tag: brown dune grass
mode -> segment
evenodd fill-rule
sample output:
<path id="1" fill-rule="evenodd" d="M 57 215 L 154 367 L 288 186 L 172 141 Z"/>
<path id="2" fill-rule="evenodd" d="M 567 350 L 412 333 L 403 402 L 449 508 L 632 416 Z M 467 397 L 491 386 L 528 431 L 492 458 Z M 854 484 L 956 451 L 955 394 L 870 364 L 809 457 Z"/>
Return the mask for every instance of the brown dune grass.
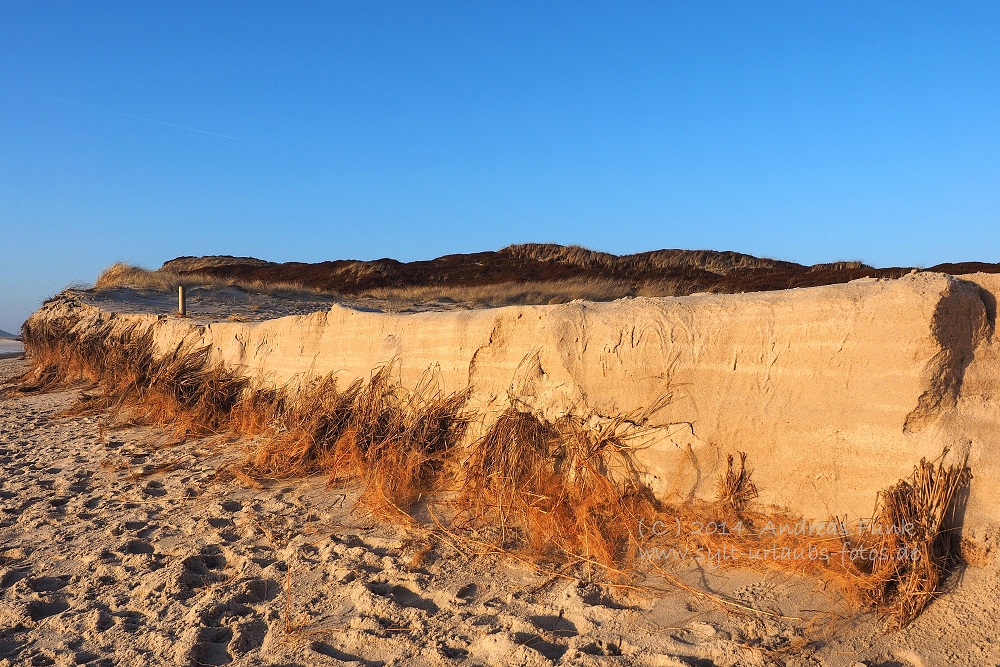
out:
<path id="1" fill-rule="evenodd" d="M 498 252 L 517 258 L 572 265 L 587 268 L 623 269 L 634 272 L 669 269 L 680 267 L 691 267 L 719 274 L 724 274 L 735 269 L 752 269 L 791 266 L 791 263 L 729 251 L 657 250 L 620 256 L 575 245 L 564 246 L 550 243 L 526 243 L 509 246 Z"/>
<path id="2" fill-rule="evenodd" d="M 546 280 L 534 282 L 512 281 L 474 285 L 424 285 L 405 287 L 381 287 L 361 292 L 357 296 L 381 299 L 391 302 L 422 303 L 446 300 L 481 306 L 533 305 L 551 305 L 580 300 L 600 302 L 638 296 L 655 297 L 688 295 L 703 288 L 697 281 L 674 279 L 647 280 L 633 281 L 611 278 L 577 277 L 557 280 Z"/>
<path id="3" fill-rule="evenodd" d="M 98 280 L 99 291 L 122 286 L 163 291 L 175 289 L 178 284 L 237 287 L 251 292 L 313 295 L 346 295 L 352 298 L 368 296 L 400 303 L 446 299 L 476 305 L 543 304 L 560 303 L 577 298 L 603 301 L 632 296 L 683 296 L 698 292 L 739 293 L 807 287 L 844 283 L 861 278 L 898 279 L 916 270 L 908 267 L 873 268 L 858 261 L 838 261 L 810 266 L 734 252 L 666 249 L 619 256 L 575 246 L 529 243 L 476 253 L 446 255 L 432 259 L 403 262 L 389 259 L 275 263 L 246 257 L 216 256 L 175 258 L 154 272 L 121 264 L 109 268 Z M 1000 273 L 1000 264 L 970 263 L 938 265 L 929 269 L 954 275 L 981 271 Z"/>
<path id="4" fill-rule="evenodd" d="M 314 288 L 295 282 L 244 280 L 233 277 L 221 277 L 199 272 L 183 273 L 169 269 L 151 270 L 119 262 L 112 265 L 100 273 L 93 288 L 95 292 L 100 293 L 115 289 L 124 288 L 163 293 L 175 291 L 179 286 L 192 287 L 234 287 L 249 292 L 282 296 L 306 296 L 329 295 L 336 296 L 335 292 Z"/>
<path id="5" fill-rule="evenodd" d="M 370 298 L 405 304 L 448 300 L 453 302 L 484 306 L 564 304 L 577 299 L 591 301 L 610 301 L 621 298 L 640 296 L 678 296 L 690 294 L 706 287 L 700 282 L 675 278 L 639 281 L 594 277 L 575 277 L 563 279 L 531 281 L 507 281 L 477 285 L 443 284 L 375 288 L 358 292 L 351 298 Z M 93 288 L 98 293 L 124 288 L 163 293 L 174 292 L 180 284 L 189 287 L 234 287 L 248 292 L 284 296 L 314 297 L 320 295 L 344 298 L 335 291 L 316 288 L 297 282 L 270 282 L 218 276 L 202 272 L 179 272 L 165 267 L 155 271 L 117 262 L 100 274 Z"/>
<path id="6" fill-rule="evenodd" d="M 121 263 L 113 265 L 99 275 L 94 290 L 99 293 L 123 287 L 166 293 L 182 285 L 190 287 L 236 288 L 252 293 L 291 297 L 383 300 L 389 309 L 443 300 L 480 307 L 562 304 L 573 300 L 608 301 L 622 298 L 685 296 L 700 292 L 747 292 L 831 284 L 868 276 L 897 278 L 909 272 L 905 269 L 875 269 L 859 262 L 834 262 L 810 267 L 733 252 L 662 250 L 619 256 L 578 247 L 549 244 L 521 244 L 494 252 L 446 256 L 433 260 L 402 263 L 387 259 L 369 261 L 343 260 L 313 264 L 276 264 L 250 258 L 213 257 L 176 259 L 154 271 Z"/>
<path id="7" fill-rule="evenodd" d="M 167 355 L 156 355 L 150 331 L 111 319 L 92 327 L 72 319 L 32 316 L 22 329 L 33 367 L 20 381 L 21 391 L 41 391 L 84 382 L 91 384 L 74 410 L 107 413 L 113 421 L 161 424 L 180 434 L 231 433 L 256 437 L 248 456 L 246 474 L 275 478 L 324 473 L 333 484 L 363 484 L 362 500 L 374 510 L 407 521 L 415 521 L 413 510 L 420 502 L 452 507 L 452 525 L 476 529 L 479 543 L 541 563 L 584 563 L 621 577 L 630 566 L 663 571 L 660 556 L 673 550 L 725 565 L 783 570 L 833 579 L 848 598 L 877 609 L 900 626 L 910 623 L 939 591 L 944 575 L 960 558 L 954 532 L 958 502 L 969 481 L 968 467 L 921 462 L 912 476 L 882 493 L 872 522 L 880 531 L 839 530 L 818 533 L 793 529 L 807 524 L 797 516 L 753 507 L 757 492 L 742 452 L 738 467 L 731 455 L 714 502 L 665 503 L 650 493 L 634 455 L 650 431 L 643 425 L 656 406 L 644 414 L 624 415 L 595 425 L 570 414 L 547 422 L 511 398 L 510 406 L 484 429 L 484 434 L 466 443 L 467 428 L 478 416 L 467 408 L 468 391 L 445 395 L 431 372 L 411 391 L 394 381 L 392 363 L 375 370 L 369 380 L 340 387 L 334 375 L 321 378 L 294 395 L 285 390 L 261 387 L 212 362 L 209 348 L 180 345 Z M 676 530 L 647 530 L 658 525 Z"/>

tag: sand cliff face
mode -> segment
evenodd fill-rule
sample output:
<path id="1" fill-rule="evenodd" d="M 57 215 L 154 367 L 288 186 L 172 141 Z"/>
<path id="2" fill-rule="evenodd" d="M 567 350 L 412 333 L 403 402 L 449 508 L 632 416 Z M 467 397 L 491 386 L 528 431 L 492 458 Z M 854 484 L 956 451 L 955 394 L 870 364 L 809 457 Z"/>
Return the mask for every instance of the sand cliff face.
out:
<path id="1" fill-rule="evenodd" d="M 995 337 L 996 294 L 1000 291 L 1000 276 L 976 274 L 959 278 L 933 273 L 918 273 L 895 280 L 868 279 L 841 285 L 771 292 L 418 313 L 381 313 L 336 306 L 327 312 L 255 322 L 204 322 L 155 315 L 116 314 L 76 299 L 55 300 L 32 318 L 75 317 L 83 328 L 110 319 L 151 328 L 160 351 L 173 351 L 180 341 L 211 345 L 214 358 L 268 384 L 294 386 L 334 370 L 345 381 L 368 377 L 375 367 L 395 359 L 403 385 L 412 386 L 432 367 L 448 392 L 471 386 L 474 406 L 486 415 L 504 409 L 511 395 L 547 417 L 570 411 L 597 419 L 641 410 L 668 394 L 671 401 L 650 419 L 661 428 L 642 456 L 651 487 L 661 495 L 712 496 L 727 453 L 746 451 L 764 502 L 778 504 L 817 518 L 869 515 L 878 491 L 907 476 L 920 457 L 935 458 L 948 446 L 951 458 L 968 456 L 974 477 L 966 513 L 966 534 L 979 539 L 1000 522 L 994 487 L 1000 482 L 1000 350 Z"/>

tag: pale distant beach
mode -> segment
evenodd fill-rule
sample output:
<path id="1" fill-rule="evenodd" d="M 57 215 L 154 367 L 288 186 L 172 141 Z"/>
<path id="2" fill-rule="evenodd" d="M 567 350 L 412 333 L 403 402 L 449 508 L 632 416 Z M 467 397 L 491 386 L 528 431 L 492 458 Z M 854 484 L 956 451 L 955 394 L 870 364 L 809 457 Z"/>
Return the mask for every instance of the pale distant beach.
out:
<path id="1" fill-rule="evenodd" d="M 8 338 L 0 338 L 0 359 L 5 359 L 19 356 L 24 353 L 23 343 L 20 341 Z"/>

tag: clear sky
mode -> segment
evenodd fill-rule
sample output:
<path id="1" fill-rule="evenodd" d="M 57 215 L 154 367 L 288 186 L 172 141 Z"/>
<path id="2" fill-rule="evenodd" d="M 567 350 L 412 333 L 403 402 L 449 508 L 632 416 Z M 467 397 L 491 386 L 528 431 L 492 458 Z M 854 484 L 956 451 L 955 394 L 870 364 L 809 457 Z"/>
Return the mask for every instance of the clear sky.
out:
<path id="1" fill-rule="evenodd" d="M 878 265 L 924 265 L 961 260 L 1000 261 L 1000 3 L 636 2 L 249 2 L 20 2 L 0 1 L 0 328 L 15 331 L 40 300 L 120 259 L 152 267 L 178 255 L 235 254 L 280 261 L 391 257 L 408 260 L 497 248 L 516 242 L 556 242 L 621 253 L 663 248 L 729 249 L 808 263 L 856 258 Z"/>

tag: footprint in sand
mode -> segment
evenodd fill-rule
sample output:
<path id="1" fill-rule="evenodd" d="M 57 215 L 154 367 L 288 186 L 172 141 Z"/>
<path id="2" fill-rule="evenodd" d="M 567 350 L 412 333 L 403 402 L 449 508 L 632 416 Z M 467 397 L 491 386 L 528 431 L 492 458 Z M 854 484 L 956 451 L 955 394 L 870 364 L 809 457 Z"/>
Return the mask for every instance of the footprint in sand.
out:
<path id="1" fill-rule="evenodd" d="M 40 593 L 57 591 L 65 587 L 71 578 L 70 574 L 60 576 L 45 576 L 34 578 L 30 578 L 27 582 L 29 587 L 32 591 Z"/>
<path id="2" fill-rule="evenodd" d="M 155 497 L 162 497 L 166 495 L 167 491 L 161 482 L 153 480 L 146 484 L 146 485 L 143 489 L 143 493 L 148 496 Z"/>
<path id="3" fill-rule="evenodd" d="M 69 609 L 70 607 L 69 603 L 62 599 L 55 599 L 53 600 L 37 600 L 28 603 L 27 608 L 31 620 L 35 622 L 57 615 Z"/>

